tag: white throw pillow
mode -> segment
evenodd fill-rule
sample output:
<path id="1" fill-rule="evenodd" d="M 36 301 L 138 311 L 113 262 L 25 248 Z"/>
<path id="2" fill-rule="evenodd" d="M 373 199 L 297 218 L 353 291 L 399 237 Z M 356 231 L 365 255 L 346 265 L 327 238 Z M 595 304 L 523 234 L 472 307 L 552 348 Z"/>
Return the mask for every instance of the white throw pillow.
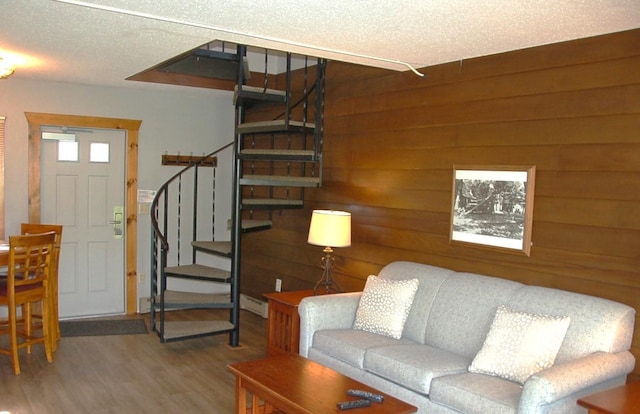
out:
<path id="1" fill-rule="evenodd" d="M 500 377 L 523 384 L 532 375 L 553 365 L 570 323 L 570 318 L 535 314 L 514 311 L 504 306 L 499 306 L 490 329 L 483 346 L 474 359 L 469 369 L 470 372 L 486 374 Z"/>
<path id="2" fill-rule="evenodd" d="M 390 337 L 396 339 L 400 339 L 407 318 L 418 286 L 418 279 L 402 280 L 389 280 L 372 275 L 368 277 L 357 311 L 354 328 Z"/>

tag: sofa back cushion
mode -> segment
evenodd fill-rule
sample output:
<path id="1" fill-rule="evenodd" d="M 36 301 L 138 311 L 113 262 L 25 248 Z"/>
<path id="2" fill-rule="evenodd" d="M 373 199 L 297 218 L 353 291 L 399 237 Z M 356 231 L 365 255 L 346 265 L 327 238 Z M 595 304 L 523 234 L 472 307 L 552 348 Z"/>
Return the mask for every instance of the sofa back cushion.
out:
<path id="1" fill-rule="evenodd" d="M 434 299 L 432 307 L 427 320 L 424 343 L 442 349 L 470 358 L 474 357 L 481 348 L 483 344 L 499 305 L 506 303 L 513 293 L 522 287 L 520 283 L 504 279 L 469 273 L 455 273 L 444 281 Z"/>
<path id="2" fill-rule="evenodd" d="M 513 296 L 505 304 L 513 310 L 533 313 L 538 313 L 555 316 L 569 316 L 571 321 L 562 345 L 556 358 L 556 364 L 575 359 L 596 352 L 620 352 L 630 348 L 634 326 L 635 310 L 627 305 L 601 298 L 556 289 L 534 286 L 524 286 L 515 292 Z"/>
<path id="3" fill-rule="evenodd" d="M 451 275 L 455 273 L 451 270 L 419 263 L 402 261 L 390 263 L 380 270 L 378 277 L 395 280 L 408 279 L 418 279 L 418 289 L 414 296 L 413 303 L 404 326 L 402 337 L 420 343 L 424 343 L 427 318 L 430 312 L 435 297 L 443 282 Z"/>
<path id="4" fill-rule="evenodd" d="M 405 323 L 412 305 L 418 285 L 418 278 L 396 280 L 369 275 L 356 312 L 354 328 L 390 337 L 394 339 L 401 339 Z"/>

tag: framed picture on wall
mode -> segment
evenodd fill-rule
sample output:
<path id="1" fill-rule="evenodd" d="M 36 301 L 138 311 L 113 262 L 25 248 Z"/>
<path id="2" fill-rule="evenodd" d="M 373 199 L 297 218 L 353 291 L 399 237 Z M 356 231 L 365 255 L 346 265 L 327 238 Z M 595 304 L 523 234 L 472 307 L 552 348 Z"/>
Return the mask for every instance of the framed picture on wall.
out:
<path id="1" fill-rule="evenodd" d="M 456 166 L 453 171 L 453 181 L 450 241 L 454 244 L 471 245 L 521 254 L 530 255 L 534 197 L 535 166 Z"/>

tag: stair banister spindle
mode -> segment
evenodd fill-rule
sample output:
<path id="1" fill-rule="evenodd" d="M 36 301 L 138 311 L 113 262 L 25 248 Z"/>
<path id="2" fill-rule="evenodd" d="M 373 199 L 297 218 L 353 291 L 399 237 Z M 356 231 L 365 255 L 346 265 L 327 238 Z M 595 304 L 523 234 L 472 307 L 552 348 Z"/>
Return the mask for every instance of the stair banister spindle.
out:
<path id="1" fill-rule="evenodd" d="M 286 104 L 285 113 L 285 128 L 288 129 L 290 124 L 291 116 L 291 83 L 291 54 L 290 52 L 286 54 L 286 68 L 287 72 L 286 81 L 285 106 Z"/>
<path id="2" fill-rule="evenodd" d="M 304 99 L 303 104 L 303 124 L 306 124 L 308 121 L 308 58 L 309 57 L 305 56 L 305 60 L 303 82 L 303 95 Z"/>
<path id="3" fill-rule="evenodd" d="M 193 204 L 192 227 L 192 236 L 191 240 L 198 240 L 197 236 L 198 198 L 198 184 L 199 166 L 196 164 L 194 167 L 193 193 Z M 196 250 L 192 248 L 192 263 L 196 263 Z"/>
<path id="4" fill-rule="evenodd" d="M 215 240 L 215 214 L 216 210 L 215 206 L 216 196 L 216 173 L 217 167 L 216 167 L 212 169 L 212 189 L 211 193 L 212 197 L 211 212 L 212 212 L 211 225 L 211 241 Z"/>
<path id="5" fill-rule="evenodd" d="M 177 207 L 177 230 L 176 228 L 177 236 L 177 247 L 176 251 L 177 255 L 177 265 L 181 265 L 181 220 L 182 214 L 181 216 L 182 206 L 182 175 L 178 178 Z"/>
<path id="6" fill-rule="evenodd" d="M 155 300 L 157 293 L 157 286 L 158 264 L 158 238 L 152 226 L 150 230 L 151 246 L 151 250 L 150 254 L 151 260 L 150 291 L 150 326 L 153 328 L 155 325 L 155 317 L 154 308 Z M 151 210 L 151 215 L 157 215 L 157 210 Z"/>
<path id="7" fill-rule="evenodd" d="M 269 76 L 268 67 L 268 49 L 265 49 L 264 70 L 264 78 L 263 93 L 267 92 L 268 86 L 268 80 Z"/>
<path id="8" fill-rule="evenodd" d="M 316 156 L 318 160 L 318 178 L 322 184 L 323 172 L 323 164 L 324 128 L 324 103 L 325 87 L 326 59 L 318 59 L 316 69 L 315 94 L 314 123 L 315 121 L 316 127 L 314 134 L 314 147 Z"/>

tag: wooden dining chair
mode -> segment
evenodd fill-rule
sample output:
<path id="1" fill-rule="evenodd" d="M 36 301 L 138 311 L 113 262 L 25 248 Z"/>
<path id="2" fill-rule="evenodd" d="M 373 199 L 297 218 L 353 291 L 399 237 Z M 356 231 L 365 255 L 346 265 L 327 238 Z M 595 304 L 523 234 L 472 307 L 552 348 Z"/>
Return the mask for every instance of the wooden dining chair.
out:
<path id="1" fill-rule="evenodd" d="M 34 234 L 39 234 L 53 231 L 56 235 L 54 249 L 54 253 L 52 257 L 52 269 L 49 284 L 51 292 L 51 304 L 52 308 L 50 311 L 52 327 L 51 329 L 52 349 L 54 352 L 57 348 L 57 342 L 60 338 L 59 315 L 59 294 L 58 289 L 59 283 L 58 274 L 61 246 L 63 226 L 54 224 L 21 223 L 21 235 Z M 36 311 L 32 314 L 32 318 L 38 319 L 42 319 L 41 311 Z"/>
<path id="2" fill-rule="evenodd" d="M 20 368 L 18 354 L 19 349 L 42 343 L 44 347 L 47 361 L 52 363 L 53 359 L 51 345 L 50 332 L 51 328 L 50 313 L 51 308 L 49 286 L 48 286 L 55 246 L 55 231 L 43 234 L 11 236 L 9 240 L 10 246 L 9 250 L 8 273 L 6 280 L 0 284 L 0 306 L 8 307 L 8 323 L 0 327 L 0 334 L 9 334 L 9 348 L 0 348 L 0 354 L 10 355 L 15 375 L 20 374 Z M 34 331 L 31 321 L 31 306 L 35 303 L 42 303 L 42 333 L 38 336 Z M 27 314 L 22 315 L 23 323 L 18 323 L 18 307 Z"/>

